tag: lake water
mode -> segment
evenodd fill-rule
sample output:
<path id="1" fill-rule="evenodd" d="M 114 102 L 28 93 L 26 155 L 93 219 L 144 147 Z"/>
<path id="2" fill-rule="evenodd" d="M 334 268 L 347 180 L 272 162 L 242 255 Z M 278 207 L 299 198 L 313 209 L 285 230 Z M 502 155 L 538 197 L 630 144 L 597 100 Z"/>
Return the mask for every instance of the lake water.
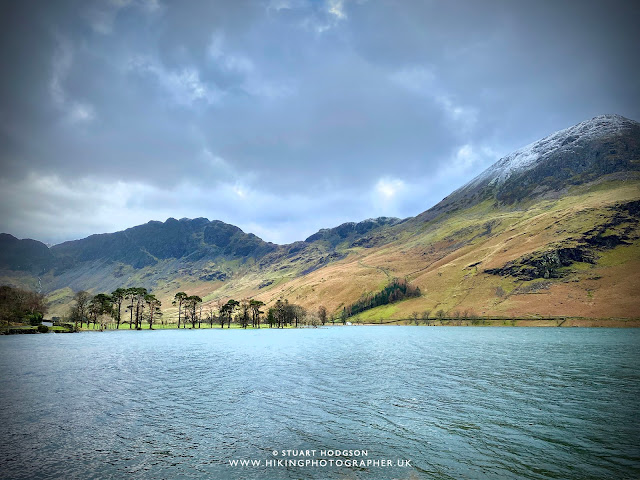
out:
<path id="1" fill-rule="evenodd" d="M 570 328 L 354 327 L 284 330 L 124 331 L 97 333 L 0 336 L 0 435 L 1 478 L 56 478 L 347 479 L 605 479 L 640 478 L 640 330 Z M 235 460 L 250 460 L 254 465 L 231 465 Z"/>

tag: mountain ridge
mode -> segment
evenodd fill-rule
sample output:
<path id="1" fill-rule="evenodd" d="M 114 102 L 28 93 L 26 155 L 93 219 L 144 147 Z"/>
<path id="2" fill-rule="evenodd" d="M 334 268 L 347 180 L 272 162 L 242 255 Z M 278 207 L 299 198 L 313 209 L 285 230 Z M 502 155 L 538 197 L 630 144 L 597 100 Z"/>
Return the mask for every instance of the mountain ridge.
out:
<path id="1" fill-rule="evenodd" d="M 426 293 L 399 306 L 374 309 L 379 316 L 408 315 L 407 308 L 461 308 L 471 304 L 485 312 L 562 311 L 583 306 L 564 297 L 583 298 L 583 288 L 565 284 L 578 278 L 594 291 L 606 288 L 589 278 L 601 277 L 617 287 L 609 295 L 619 295 L 631 287 L 620 283 L 620 272 L 636 264 L 630 253 L 640 248 L 637 203 L 640 198 L 640 123 L 615 115 L 602 115 L 552 134 L 507 155 L 425 212 L 405 219 L 381 217 L 320 230 L 303 240 L 283 245 L 273 244 L 230 224 L 206 218 L 154 221 L 118 232 L 95 235 L 51 247 L 49 260 L 41 246 L 29 243 L 34 261 L 6 263 L 0 278 L 22 283 L 37 281 L 63 307 L 73 289 L 108 291 L 119 286 L 140 285 L 154 289 L 166 300 L 178 289 L 194 291 L 206 299 L 255 297 L 269 302 L 282 297 L 311 306 L 324 302 L 333 312 L 382 287 L 393 277 L 405 277 Z M 547 304 L 524 305 L 527 292 L 542 292 L 560 300 Z M 625 296 L 616 307 L 621 313 L 640 311 L 640 306 Z M 15 249 L 21 241 L 9 235 L 0 238 Z M 592 311 L 606 312 L 606 300 L 597 301 Z M 580 271 L 597 272 L 586 278 Z M 13 273 L 6 266 L 21 269 Z"/>
<path id="2" fill-rule="evenodd" d="M 501 158 L 473 179 L 454 191 L 433 207 L 415 217 L 425 222 L 457 206 L 470 207 L 495 194 L 497 201 L 505 203 L 513 203 L 532 195 L 538 197 L 567 186 L 580 184 L 604 175 L 623 171 L 628 172 L 640 172 L 640 123 L 619 115 L 605 114 L 553 133 Z M 591 150 L 591 158 L 585 158 L 580 155 L 581 151 Z M 553 176 L 556 181 L 548 181 Z M 540 159 L 546 159 L 541 164 Z M 616 150 L 616 145 L 621 151 Z"/>
<path id="3" fill-rule="evenodd" d="M 67 245 L 97 237 L 113 235 L 125 232 L 134 232 L 148 226 L 187 223 L 199 225 L 219 225 L 226 229 L 230 227 L 270 245 L 280 246 L 291 245 L 299 241 L 312 242 L 325 237 L 327 233 L 344 237 L 344 231 L 351 228 L 361 235 L 372 228 L 366 228 L 373 223 L 379 226 L 396 224 L 424 215 L 433 210 L 441 211 L 440 204 L 468 189 L 475 188 L 479 185 L 501 185 L 507 182 L 511 176 L 524 173 L 536 167 L 536 161 L 561 147 L 595 137 L 616 136 L 628 130 L 635 130 L 634 135 L 640 135 L 640 123 L 617 114 L 603 114 L 556 132 L 516 150 L 501 158 L 474 178 L 454 191 L 440 202 L 415 217 L 401 219 L 394 217 L 373 217 L 357 222 L 346 222 L 335 227 L 322 228 L 304 240 L 297 240 L 288 244 L 275 244 L 265 241 L 252 233 L 246 233 L 234 225 L 217 220 L 210 220 L 204 217 L 175 219 L 171 216 L 164 221 L 153 220 L 120 231 L 92 234 L 84 238 L 62 242 L 46 248 L 63 249 Z M 633 150 L 629 152 L 632 156 L 631 161 L 636 163 L 634 170 L 640 171 L 640 145 L 633 145 Z M 607 173 L 614 173 L 630 165 L 614 164 Z M 32 240 L 45 244 L 35 239 L 25 238 L 24 240 Z M 0 235 L 13 235 L 4 232 Z"/>

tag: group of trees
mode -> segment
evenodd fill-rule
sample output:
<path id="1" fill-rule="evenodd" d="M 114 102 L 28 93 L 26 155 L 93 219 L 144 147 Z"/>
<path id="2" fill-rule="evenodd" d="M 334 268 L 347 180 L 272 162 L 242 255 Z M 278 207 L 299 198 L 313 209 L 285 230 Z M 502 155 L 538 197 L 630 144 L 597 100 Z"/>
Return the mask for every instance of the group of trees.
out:
<path id="1" fill-rule="evenodd" d="M 285 299 L 278 299 L 273 307 L 268 310 L 267 321 L 270 327 L 283 328 L 287 326 L 295 326 L 296 328 L 302 323 L 306 323 L 307 311 L 302 306 L 290 303 Z"/>
<path id="2" fill-rule="evenodd" d="M 155 321 L 162 315 L 161 306 L 161 301 L 143 287 L 132 287 L 130 288 L 118 288 L 110 294 L 101 293 L 94 296 L 85 291 L 78 291 L 74 297 L 74 304 L 70 309 L 69 317 L 77 329 L 79 325 L 82 329 L 84 322 L 89 327 L 92 321 L 95 327 L 99 324 L 101 329 L 106 329 L 109 317 L 115 321 L 117 330 L 123 322 L 129 323 L 129 328 L 141 329 L 143 321 L 147 322 L 152 329 Z M 123 320 L 123 314 L 129 311 L 129 321 Z"/>
<path id="3" fill-rule="evenodd" d="M 421 296 L 421 292 L 420 288 L 411 285 L 405 280 L 394 278 L 390 283 L 379 292 L 374 294 L 370 293 L 351 305 L 344 307 L 342 314 L 343 320 L 347 318 L 362 312 L 379 306 L 397 302 L 406 298 L 417 297 Z"/>
<path id="4" fill-rule="evenodd" d="M 195 328 L 196 323 L 201 324 L 202 318 L 202 298 L 196 295 L 189 296 L 184 292 L 178 292 L 175 296 L 172 304 L 178 306 L 178 328 L 180 328 L 183 313 L 184 311 L 184 317 L 183 328 L 186 328 L 187 320 L 191 322 L 193 328 Z"/>
<path id="5" fill-rule="evenodd" d="M 317 312 L 309 312 L 301 306 L 291 303 L 285 299 L 278 299 L 272 307 L 264 311 L 265 303 L 260 300 L 246 298 L 239 301 L 232 299 L 225 301 L 219 300 L 215 303 L 210 302 L 203 313 L 202 298 L 195 296 L 190 296 L 183 292 L 177 292 L 174 297 L 173 304 L 178 307 L 178 328 L 186 328 L 187 322 L 191 323 L 192 328 L 200 328 L 203 321 L 213 327 L 214 323 L 219 324 L 221 328 L 231 328 L 231 324 L 235 323 L 242 328 L 260 328 L 265 324 L 272 328 L 298 327 L 302 325 L 317 326 L 320 322 L 323 326 L 327 320 L 327 311 L 324 306 L 320 306 Z"/>
<path id="6" fill-rule="evenodd" d="M 309 312 L 301 306 L 282 298 L 277 300 L 274 305 L 265 312 L 265 303 L 259 300 L 246 298 L 240 301 L 230 299 L 225 302 L 221 300 L 203 305 L 203 299 L 196 295 L 189 295 L 185 292 L 178 292 L 171 303 L 178 308 L 177 322 L 178 328 L 201 328 L 203 322 L 208 323 L 211 329 L 217 323 L 222 328 L 231 328 L 231 324 L 235 323 L 242 328 L 261 328 L 262 324 L 274 328 L 297 327 L 303 325 L 316 326 L 327 322 L 328 317 L 326 307 L 320 306 L 316 312 Z M 100 293 L 94 296 L 85 291 L 80 291 L 75 294 L 74 301 L 69 314 L 69 320 L 74 323 L 76 329 L 84 326 L 105 329 L 110 322 L 118 330 L 122 324 L 128 324 L 130 329 L 141 329 L 143 322 L 147 322 L 150 329 L 162 315 L 160 300 L 143 288 L 137 287 L 115 289 L 111 294 Z"/>
<path id="7" fill-rule="evenodd" d="M 0 287 L 0 320 L 8 326 L 11 323 L 40 323 L 47 311 L 47 306 L 45 298 L 42 294 L 14 287 L 4 285 Z"/>

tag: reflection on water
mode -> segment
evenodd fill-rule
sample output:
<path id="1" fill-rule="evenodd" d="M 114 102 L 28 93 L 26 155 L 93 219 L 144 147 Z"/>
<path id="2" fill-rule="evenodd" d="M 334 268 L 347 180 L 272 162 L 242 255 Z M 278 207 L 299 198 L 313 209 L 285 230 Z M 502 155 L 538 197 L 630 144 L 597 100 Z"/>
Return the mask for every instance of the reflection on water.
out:
<path id="1" fill-rule="evenodd" d="M 636 478 L 640 477 L 640 373 L 640 330 L 595 329 L 398 327 L 338 327 L 325 329 L 238 331 L 137 331 L 0 337 L 0 426 L 1 478 L 104 478 L 309 479 L 313 478 L 368 479 Z M 370 460 L 410 460 L 411 466 L 278 466 L 274 460 L 285 450 L 315 450 L 317 460 L 321 450 L 366 450 Z M 230 466 L 230 460 L 260 460 L 260 466 Z"/>

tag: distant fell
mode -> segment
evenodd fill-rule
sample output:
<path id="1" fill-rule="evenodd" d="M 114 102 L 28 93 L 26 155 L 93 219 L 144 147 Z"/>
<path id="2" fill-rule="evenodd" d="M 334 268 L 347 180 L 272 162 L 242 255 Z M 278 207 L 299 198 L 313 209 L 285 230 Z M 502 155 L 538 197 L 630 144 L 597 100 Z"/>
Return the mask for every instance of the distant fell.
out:
<path id="1" fill-rule="evenodd" d="M 640 317 L 640 155 L 640 123 L 617 115 L 602 115 L 552 134 L 499 159 L 490 168 L 417 217 L 403 219 L 380 217 L 319 230 L 304 240 L 285 245 L 272 244 L 231 224 L 204 218 L 154 221 L 118 232 L 96 235 L 47 248 L 41 242 L 0 234 L 0 283 L 41 290 L 49 295 L 51 311 L 64 316 L 75 290 L 88 290 L 94 293 L 108 293 L 119 287 L 143 286 L 161 298 L 167 318 L 177 314 L 170 301 L 178 290 L 199 295 L 209 307 L 224 299 L 258 299 L 270 305 L 282 298 L 315 311 L 322 304 L 332 316 L 339 316 L 350 306 L 365 303 L 397 278 L 419 291 L 421 295 L 361 311 L 352 317 L 355 322 L 449 315 L 450 319 L 471 316 L 535 316 Z"/>
<path id="2" fill-rule="evenodd" d="M 629 178 L 640 173 L 640 123 L 618 115 L 601 115 L 550 135 L 513 152 L 499 160 L 478 176 L 431 208 L 417 217 L 420 221 L 427 221 L 445 212 L 472 206 L 490 198 L 502 204 L 511 204 L 543 197 L 559 196 L 570 187 L 585 184 L 606 177 L 620 179 Z"/>

